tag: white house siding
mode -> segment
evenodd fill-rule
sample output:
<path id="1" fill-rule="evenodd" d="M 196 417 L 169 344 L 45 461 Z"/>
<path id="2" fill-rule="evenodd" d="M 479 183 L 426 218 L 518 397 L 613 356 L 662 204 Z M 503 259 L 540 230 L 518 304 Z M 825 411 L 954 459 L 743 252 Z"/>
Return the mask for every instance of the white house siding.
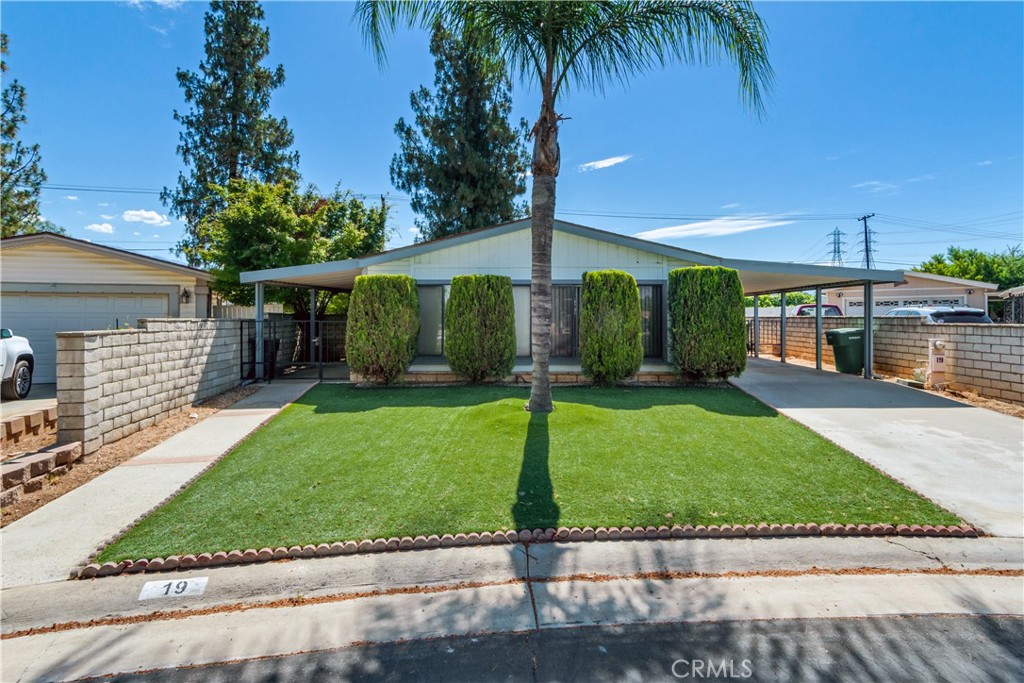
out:
<path id="1" fill-rule="evenodd" d="M 422 282 L 449 282 L 453 276 L 468 274 L 492 274 L 508 276 L 515 282 L 529 282 L 531 275 L 531 234 L 528 228 L 494 236 L 368 267 L 367 273 L 407 274 Z M 585 271 L 612 268 L 620 269 L 630 273 L 639 281 L 665 281 L 669 270 L 694 264 L 635 249 L 555 230 L 553 239 L 552 252 L 552 279 L 556 282 L 580 282 Z"/>

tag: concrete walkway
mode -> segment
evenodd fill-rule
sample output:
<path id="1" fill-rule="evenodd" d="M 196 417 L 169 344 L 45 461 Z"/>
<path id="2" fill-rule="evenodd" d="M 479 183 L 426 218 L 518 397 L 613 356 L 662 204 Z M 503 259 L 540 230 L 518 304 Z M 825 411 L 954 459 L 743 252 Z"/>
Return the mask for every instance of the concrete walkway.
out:
<path id="1" fill-rule="evenodd" d="M 0 401 L 0 416 L 4 419 L 32 413 L 44 410 L 48 408 L 55 408 L 57 404 L 56 395 L 56 384 L 33 384 L 28 397 L 22 400 Z"/>
<path id="2" fill-rule="evenodd" d="M 747 370 L 732 383 L 790 418 L 801 423 L 992 535 L 1024 537 L 1024 421 L 1019 419 L 899 385 L 760 359 L 748 359 Z"/>
<path id="3" fill-rule="evenodd" d="M 100 544 L 155 506 L 291 402 L 303 395 L 315 383 L 280 381 L 261 387 L 259 391 L 193 426 L 0 530 L 2 557 L 0 584 L 6 590 L 12 587 L 65 580 L 74 566 L 88 557 Z"/>

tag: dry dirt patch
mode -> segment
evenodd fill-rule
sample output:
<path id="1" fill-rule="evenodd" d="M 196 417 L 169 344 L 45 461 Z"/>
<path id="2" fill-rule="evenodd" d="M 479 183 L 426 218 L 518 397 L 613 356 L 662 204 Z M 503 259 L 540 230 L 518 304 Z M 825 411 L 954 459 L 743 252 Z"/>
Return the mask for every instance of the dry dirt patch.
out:
<path id="1" fill-rule="evenodd" d="M 65 475 L 51 479 L 38 491 L 24 495 L 13 504 L 2 508 L 2 520 L 0 526 L 5 526 L 82 485 L 125 461 L 142 453 L 180 432 L 257 391 L 259 387 L 251 385 L 230 390 L 193 406 L 187 406 L 179 412 L 148 428 L 135 433 L 116 442 L 105 446 L 95 453 L 81 460 Z"/>

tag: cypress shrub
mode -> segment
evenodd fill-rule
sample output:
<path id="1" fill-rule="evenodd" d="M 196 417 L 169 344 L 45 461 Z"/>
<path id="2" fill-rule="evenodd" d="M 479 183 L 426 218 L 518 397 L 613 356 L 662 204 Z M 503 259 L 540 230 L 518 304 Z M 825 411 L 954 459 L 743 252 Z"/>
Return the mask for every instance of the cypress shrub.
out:
<path id="1" fill-rule="evenodd" d="M 579 348 L 582 370 L 587 377 L 598 384 L 611 385 L 638 372 L 643 359 L 642 327 L 639 288 L 632 275 L 617 269 L 583 273 L 579 327 Z"/>
<path id="2" fill-rule="evenodd" d="M 419 307 L 416 281 L 407 275 L 366 275 L 357 277 L 349 301 L 346 338 L 347 360 L 351 369 L 367 378 L 387 384 L 402 376 L 415 357 L 419 327 Z"/>
<path id="3" fill-rule="evenodd" d="M 452 278 L 445 316 L 445 354 L 452 371 L 471 382 L 481 382 L 490 378 L 502 378 L 510 374 L 514 366 L 516 350 L 514 304 L 511 278 L 495 275 L 465 275 Z"/>
<path id="4" fill-rule="evenodd" d="M 715 266 L 679 268 L 669 273 L 670 348 L 675 369 L 682 379 L 704 381 L 710 379 L 722 379 L 742 373 L 746 364 L 746 329 L 742 286 L 736 270 Z"/>

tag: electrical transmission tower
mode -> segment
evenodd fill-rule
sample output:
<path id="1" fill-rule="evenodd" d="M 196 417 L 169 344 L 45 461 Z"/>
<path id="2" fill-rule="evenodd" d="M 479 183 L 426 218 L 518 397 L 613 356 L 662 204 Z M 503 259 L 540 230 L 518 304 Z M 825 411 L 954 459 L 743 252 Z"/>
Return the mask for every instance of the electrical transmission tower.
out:
<path id="1" fill-rule="evenodd" d="M 832 241 L 831 266 L 835 266 L 842 267 L 844 264 L 843 255 L 845 243 L 842 238 L 845 236 L 845 233 L 841 232 L 837 226 L 830 234 Z"/>
<path id="2" fill-rule="evenodd" d="M 858 220 L 863 223 L 863 247 L 861 251 L 863 255 L 862 266 L 867 269 L 873 269 L 875 266 L 874 253 L 874 237 L 875 233 L 868 228 L 868 219 L 874 217 L 874 213 L 860 217 Z"/>

